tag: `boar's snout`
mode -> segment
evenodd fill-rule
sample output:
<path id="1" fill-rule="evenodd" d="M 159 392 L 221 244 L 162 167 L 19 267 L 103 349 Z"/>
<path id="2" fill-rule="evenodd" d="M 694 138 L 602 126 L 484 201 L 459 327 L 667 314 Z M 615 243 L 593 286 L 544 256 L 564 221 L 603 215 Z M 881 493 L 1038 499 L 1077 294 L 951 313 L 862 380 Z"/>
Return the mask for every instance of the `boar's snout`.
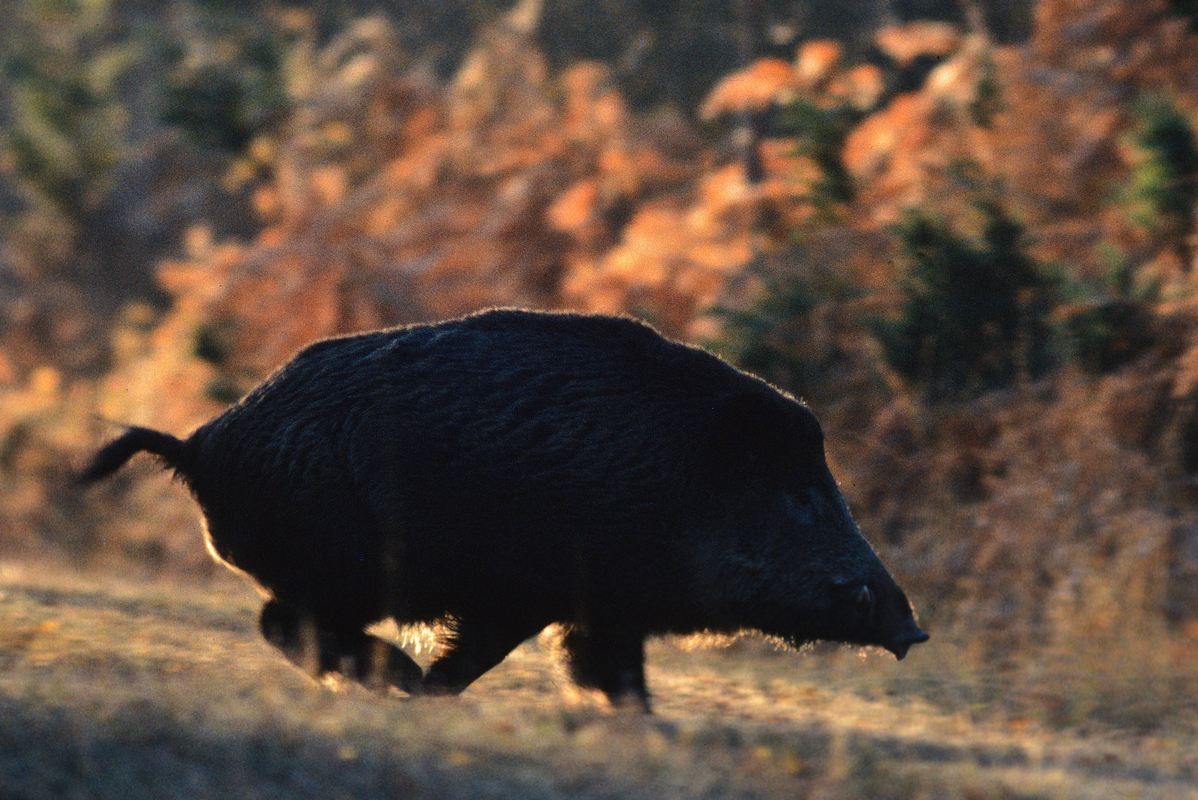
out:
<path id="1" fill-rule="evenodd" d="M 831 594 L 834 611 L 830 615 L 832 630 L 820 637 L 855 644 L 879 646 L 889 651 L 899 660 L 904 659 L 911 646 L 928 641 L 930 636 L 916 623 L 912 607 L 905 595 L 880 563 L 876 562 L 876 572 L 867 581 L 856 581 L 840 576 L 831 581 Z"/>
<path id="2" fill-rule="evenodd" d="M 912 622 L 910 628 L 888 643 L 883 646 L 895 655 L 896 659 L 900 661 L 904 659 L 910 647 L 915 644 L 919 644 L 928 641 L 930 636 Z"/>
<path id="3" fill-rule="evenodd" d="M 889 595 L 888 600 L 879 611 L 873 642 L 890 651 L 900 661 L 905 657 L 911 646 L 928 641 L 930 637 L 916 622 L 912 608 L 904 593 L 893 581 L 889 580 L 884 592 Z"/>

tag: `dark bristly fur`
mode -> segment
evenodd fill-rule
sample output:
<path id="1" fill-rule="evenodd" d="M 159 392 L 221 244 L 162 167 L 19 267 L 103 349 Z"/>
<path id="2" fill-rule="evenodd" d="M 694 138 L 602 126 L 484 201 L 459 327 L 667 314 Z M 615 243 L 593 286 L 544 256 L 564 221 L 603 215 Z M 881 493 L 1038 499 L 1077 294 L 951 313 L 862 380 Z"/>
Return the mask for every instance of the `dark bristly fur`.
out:
<path id="1" fill-rule="evenodd" d="M 644 324 L 626 318 L 497 310 L 454 320 L 323 340 L 305 349 L 244 399 L 183 440 L 135 427 L 99 452 L 83 477 L 89 482 L 109 475 L 140 449 L 156 454 L 185 480 L 204 512 L 213 553 L 253 577 L 271 597 L 260 619 L 263 635 L 312 674 L 344 670 L 353 678 L 414 693 L 456 693 L 503 659 L 513 648 L 551 623 L 562 623 L 565 654 L 572 678 L 618 702 L 648 708 L 642 645 L 649 634 L 755 629 L 795 644 L 822 639 L 884 646 L 901 659 L 911 645 L 925 640 L 906 598 L 858 530 L 824 461 L 822 430 L 806 406 L 703 351 L 666 339 Z M 363 632 L 385 617 L 400 623 L 446 621 L 442 652 L 425 674 L 400 650 Z"/>

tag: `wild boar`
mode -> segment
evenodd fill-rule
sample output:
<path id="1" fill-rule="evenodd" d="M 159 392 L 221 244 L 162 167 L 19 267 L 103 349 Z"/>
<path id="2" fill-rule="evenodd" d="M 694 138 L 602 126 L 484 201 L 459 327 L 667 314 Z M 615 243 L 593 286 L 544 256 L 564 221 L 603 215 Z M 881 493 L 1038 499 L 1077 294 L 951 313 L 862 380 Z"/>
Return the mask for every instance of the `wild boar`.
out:
<path id="1" fill-rule="evenodd" d="M 648 707 L 643 648 L 647 635 L 755 630 L 797 646 L 817 639 L 880 646 L 902 659 L 912 644 L 927 641 L 904 594 L 858 529 L 825 460 L 822 428 L 806 405 L 700 349 L 673 341 L 633 318 L 494 309 L 464 318 L 327 339 L 308 346 L 239 402 L 183 440 L 147 428 L 133 428 L 100 450 L 80 477 L 86 484 L 108 476 L 141 450 L 154 454 L 188 486 L 203 511 L 211 552 L 255 580 L 268 599 L 259 620 L 263 636 L 314 675 L 334 671 L 415 694 L 459 693 L 524 641 L 552 623 L 561 623 L 566 664 L 577 684 L 604 692 L 613 703 Z M 440 653 L 425 673 L 401 650 L 363 631 L 386 617 L 400 623 L 441 622 Z"/>

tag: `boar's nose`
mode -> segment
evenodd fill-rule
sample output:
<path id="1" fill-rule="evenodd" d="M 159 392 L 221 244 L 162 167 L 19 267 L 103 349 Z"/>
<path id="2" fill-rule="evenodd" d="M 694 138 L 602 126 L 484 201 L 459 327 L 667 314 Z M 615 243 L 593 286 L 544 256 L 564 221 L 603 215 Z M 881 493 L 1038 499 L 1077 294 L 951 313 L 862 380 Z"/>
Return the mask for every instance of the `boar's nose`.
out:
<path id="1" fill-rule="evenodd" d="M 885 648 L 892 652 L 899 661 L 903 660 L 912 645 L 922 643 L 928 641 L 930 637 L 927 633 L 916 627 L 913 631 L 907 632 L 889 644 Z"/>

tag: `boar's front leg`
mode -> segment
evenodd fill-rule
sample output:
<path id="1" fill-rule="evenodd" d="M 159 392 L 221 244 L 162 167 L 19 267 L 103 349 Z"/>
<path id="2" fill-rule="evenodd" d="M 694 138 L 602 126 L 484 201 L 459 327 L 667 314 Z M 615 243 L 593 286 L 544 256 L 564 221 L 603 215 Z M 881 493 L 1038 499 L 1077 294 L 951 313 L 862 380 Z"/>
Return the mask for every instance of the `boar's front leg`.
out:
<path id="1" fill-rule="evenodd" d="M 402 650 L 359 629 L 322 625 L 314 618 L 276 600 L 271 600 L 264 606 L 260 618 L 260 628 L 264 637 L 277 648 L 294 664 L 314 678 L 337 671 L 371 688 L 394 686 L 408 693 L 418 693 L 423 674 L 418 665 Z"/>
<path id="2" fill-rule="evenodd" d="M 371 688 L 395 687 L 409 694 L 419 694 L 423 675 L 419 666 L 403 651 L 390 643 L 361 631 L 348 634 L 339 640 L 339 647 L 342 658 L 349 658 L 352 664 L 352 678 Z"/>
<path id="3" fill-rule="evenodd" d="M 644 634 L 636 631 L 623 630 L 616 626 L 576 625 L 567 628 L 563 641 L 567 664 L 572 679 L 581 687 L 601 690 L 615 707 L 628 707 L 648 713 L 651 709 L 644 673 Z"/>
<path id="4" fill-rule="evenodd" d="M 450 625 L 450 632 L 441 642 L 443 652 L 430 666 L 423 682 L 423 693 L 431 695 L 450 695 L 460 693 L 483 674 L 498 664 L 513 650 L 526 639 L 534 635 L 546 626 L 547 622 L 530 623 L 526 621 L 487 619 L 468 617 L 455 620 Z"/>

